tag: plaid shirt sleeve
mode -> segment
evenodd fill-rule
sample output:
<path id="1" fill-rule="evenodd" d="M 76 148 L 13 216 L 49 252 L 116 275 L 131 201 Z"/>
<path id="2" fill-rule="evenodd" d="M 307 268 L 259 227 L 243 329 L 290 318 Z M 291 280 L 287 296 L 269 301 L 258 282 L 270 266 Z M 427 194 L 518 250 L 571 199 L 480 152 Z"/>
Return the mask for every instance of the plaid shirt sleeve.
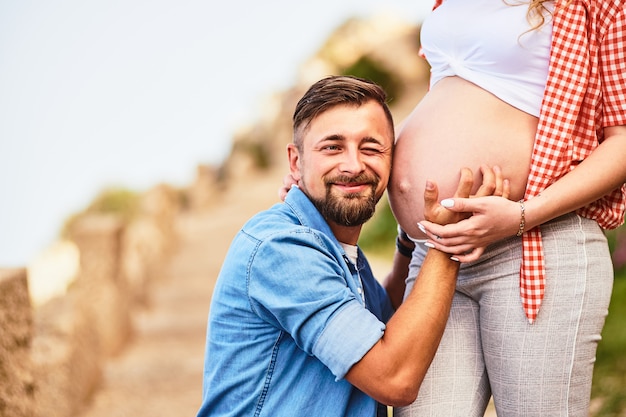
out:
<path id="1" fill-rule="evenodd" d="M 600 76 L 602 85 L 603 105 L 603 126 L 611 126 L 626 125 L 626 6 L 623 1 L 620 1 L 621 7 L 617 8 L 613 24 L 608 27 L 601 44 L 599 58 L 602 63 Z"/>

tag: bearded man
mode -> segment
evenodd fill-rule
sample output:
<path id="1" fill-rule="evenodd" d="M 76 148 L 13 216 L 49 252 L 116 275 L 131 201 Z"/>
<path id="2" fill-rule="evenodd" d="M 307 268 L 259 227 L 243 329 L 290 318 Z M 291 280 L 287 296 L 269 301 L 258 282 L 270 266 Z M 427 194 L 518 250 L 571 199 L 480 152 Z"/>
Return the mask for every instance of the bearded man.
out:
<path id="1" fill-rule="evenodd" d="M 234 238 L 217 280 L 210 307 L 203 384 L 203 402 L 197 416 L 376 416 L 378 411 L 386 416 L 386 405 L 406 405 L 413 401 L 439 343 L 449 314 L 459 264 L 448 255 L 434 249 L 429 251 L 413 291 L 403 303 L 401 299 L 407 270 L 406 248 L 412 241 L 399 242 L 405 255 L 396 253 L 392 270 L 383 286 L 378 283 L 357 243 L 362 226 L 373 214 L 389 180 L 394 142 L 394 126 L 383 89 L 369 81 L 352 77 L 334 76 L 318 81 L 302 97 L 295 108 L 293 141 L 287 148 L 291 176 L 296 185 L 289 190 L 284 201 L 250 219 Z M 424 196 L 429 220 L 443 224 L 458 221 L 464 215 L 446 210 L 437 203 L 437 187 L 428 182 Z M 486 170 L 479 194 L 503 193 L 502 179 L 491 170 Z M 472 173 L 463 169 L 456 196 L 467 197 L 472 187 Z"/>

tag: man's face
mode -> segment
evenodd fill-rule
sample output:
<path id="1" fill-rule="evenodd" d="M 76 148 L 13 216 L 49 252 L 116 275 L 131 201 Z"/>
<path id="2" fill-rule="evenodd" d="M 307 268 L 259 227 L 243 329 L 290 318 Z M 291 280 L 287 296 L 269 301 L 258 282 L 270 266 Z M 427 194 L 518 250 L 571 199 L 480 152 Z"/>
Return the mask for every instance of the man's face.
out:
<path id="1" fill-rule="evenodd" d="M 343 226 L 354 226 L 361 225 L 373 215 L 377 203 L 385 191 L 390 173 L 393 138 L 392 130 L 381 106 L 373 100 L 359 107 L 344 105 L 336 106 L 317 116 L 309 125 L 303 136 L 302 152 L 298 152 L 294 145 L 290 145 L 289 152 L 291 172 L 300 187 L 308 196 L 326 219 Z"/>

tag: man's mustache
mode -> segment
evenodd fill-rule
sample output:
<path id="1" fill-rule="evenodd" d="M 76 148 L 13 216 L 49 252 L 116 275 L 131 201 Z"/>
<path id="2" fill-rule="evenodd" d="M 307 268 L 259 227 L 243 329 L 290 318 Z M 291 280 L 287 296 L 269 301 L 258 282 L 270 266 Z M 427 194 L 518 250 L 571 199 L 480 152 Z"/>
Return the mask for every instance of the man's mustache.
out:
<path id="1" fill-rule="evenodd" d="M 334 177 L 325 179 L 325 184 L 328 185 L 339 183 L 344 184 L 351 184 L 355 183 L 362 184 L 366 184 L 376 186 L 379 181 L 378 177 L 364 173 L 356 176 L 339 175 Z"/>

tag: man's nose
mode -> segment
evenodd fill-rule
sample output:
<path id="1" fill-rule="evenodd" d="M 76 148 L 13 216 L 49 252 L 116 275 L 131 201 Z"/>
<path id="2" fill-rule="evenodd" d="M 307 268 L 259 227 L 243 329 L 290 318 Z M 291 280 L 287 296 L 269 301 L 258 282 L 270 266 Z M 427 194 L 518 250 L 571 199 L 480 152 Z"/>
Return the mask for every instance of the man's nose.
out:
<path id="1" fill-rule="evenodd" d="M 339 168 L 342 172 L 359 173 L 365 170 L 365 164 L 362 156 L 360 152 L 356 150 L 347 149 L 342 160 Z"/>

